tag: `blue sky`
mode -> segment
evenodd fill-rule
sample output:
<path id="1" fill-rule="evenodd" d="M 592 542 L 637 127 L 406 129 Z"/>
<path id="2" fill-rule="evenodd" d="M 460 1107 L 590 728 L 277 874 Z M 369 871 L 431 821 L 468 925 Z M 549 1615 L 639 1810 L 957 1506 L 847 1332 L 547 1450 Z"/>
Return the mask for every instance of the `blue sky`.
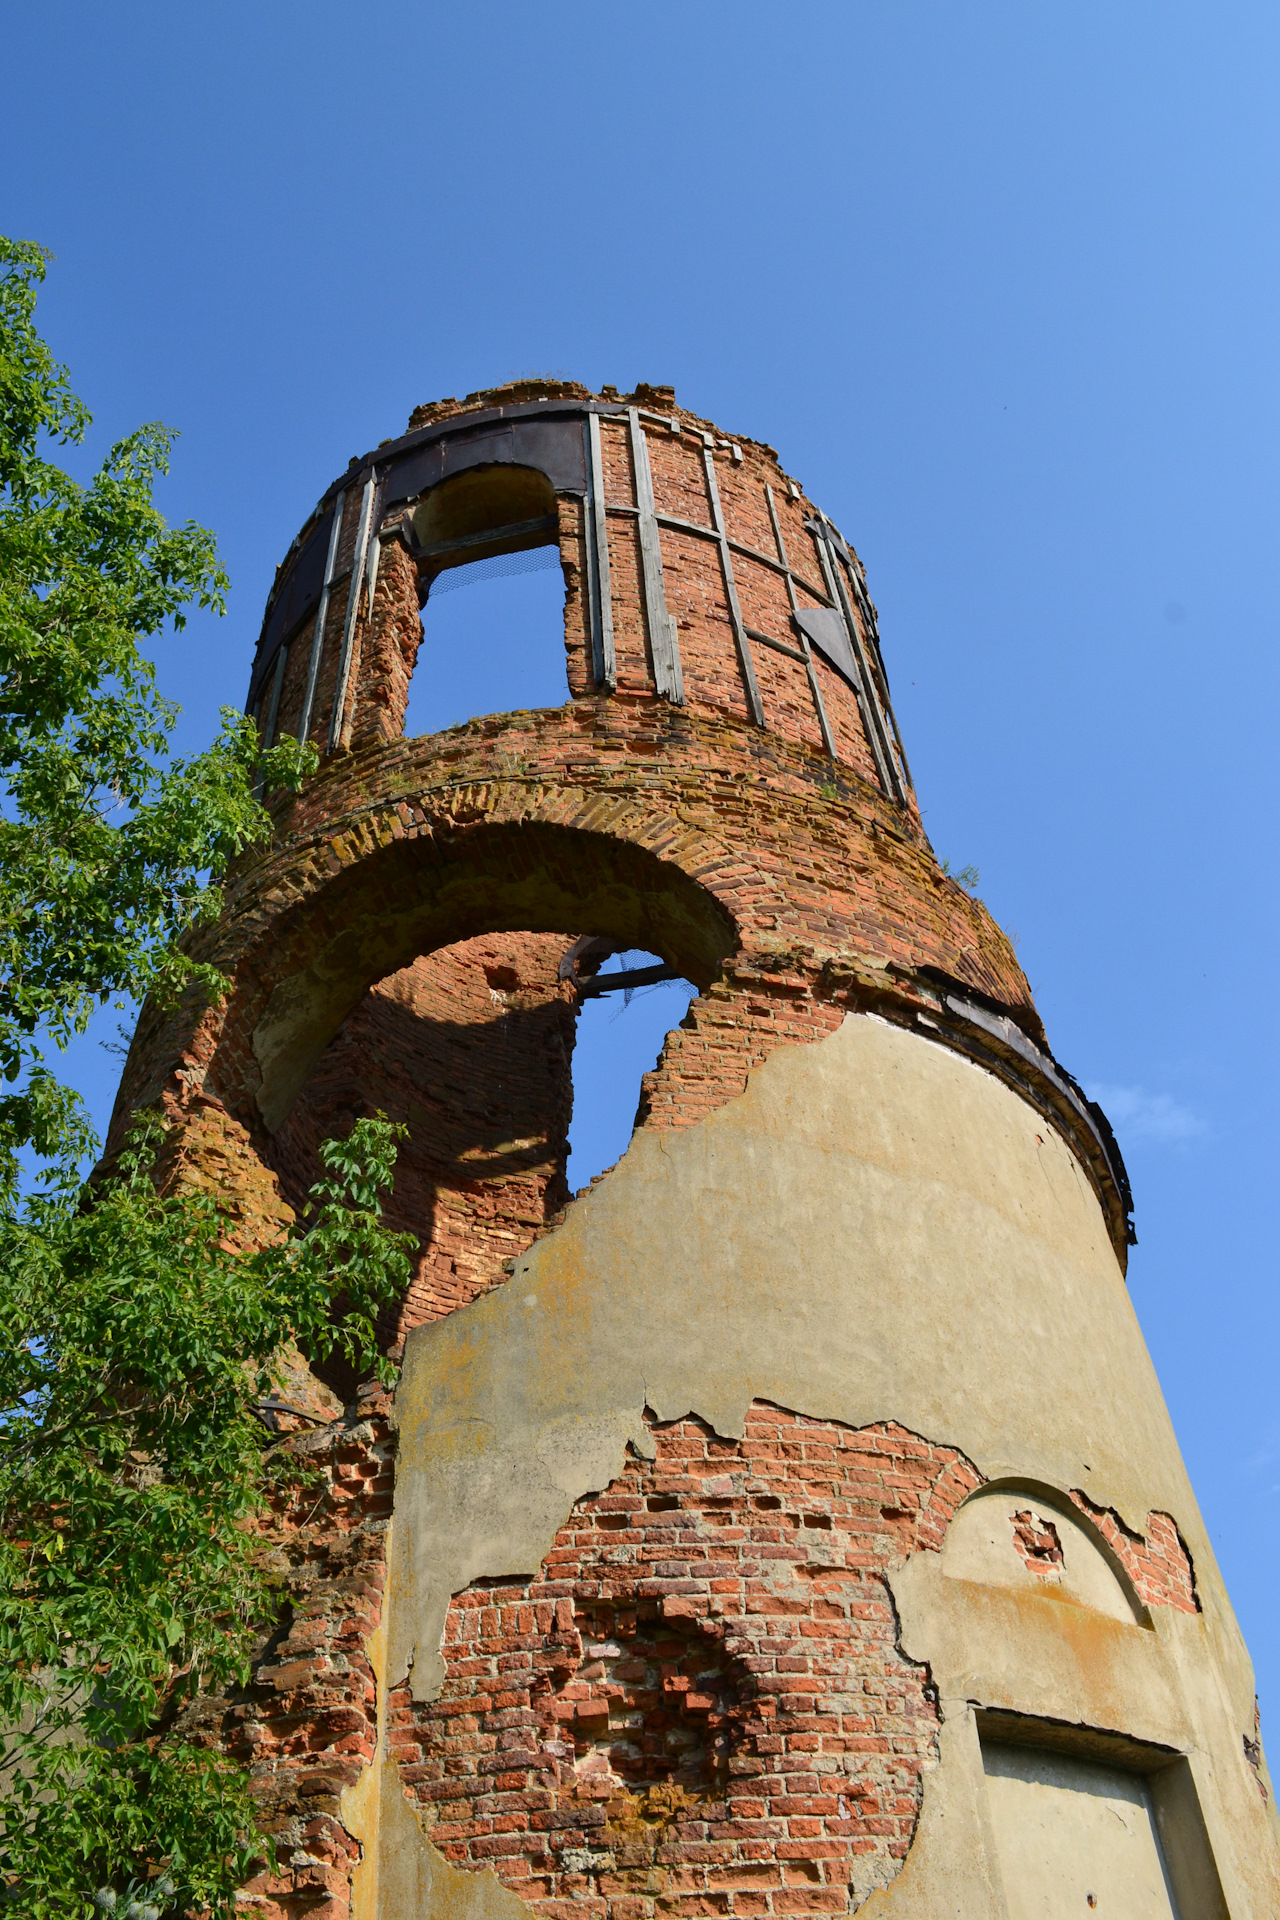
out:
<path id="1" fill-rule="evenodd" d="M 592 385 L 660 381 L 727 428 L 768 440 L 861 551 L 876 600 L 897 707 L 935 847 L 981 872 L 980 893 L 1016 942 L 1057 1053 L 1108 1105 L 1131 1168 L 1140 1238 L 1129 1279 L 1274 1723 L 1280 1703 L 1280 1408 L 1277 1404 L 1275 951 L 1278 61 L 1280 13 L 1262 4 L 895 5 L 830 0 L 426 5 L 377 10 L 334 4 L 94 7 L 52 3 L 7 11 L 4 228 L 55 249 L 41 323 L 97 416 L 90 452 L 157 416 L 181 431 L 164 511 L 215 527 L 234 582 L 230 613 L 159 647 L 163 684 L 184 704 L 183 743 L 202 745 L 223 702 L 239 706 L 271 572 L 318 493 L 352 454 L 402 430 L 412 405 L 530 371 L 563 371 Z M 74 1067 L 100 1111 L 118 1063 L 91 1046 Z M 661 1029 L 660 1001 L 627 1013 Z"/>

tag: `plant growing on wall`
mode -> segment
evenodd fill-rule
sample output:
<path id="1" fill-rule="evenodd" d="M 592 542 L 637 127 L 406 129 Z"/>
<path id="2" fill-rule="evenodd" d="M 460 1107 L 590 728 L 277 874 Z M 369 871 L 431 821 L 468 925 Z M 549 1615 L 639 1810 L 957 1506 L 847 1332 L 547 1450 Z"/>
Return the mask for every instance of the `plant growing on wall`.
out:
<path id="1" fill-rule="evenodd" d="M 150 424 L 118 443 L 90 483 L 81 485 L 46 457 L 51 444 L 79 442 L 91 418 L 35 328 L 35 300 L 48 257 L 38 245 L 0 240 L 0 1076 L 0 1678 L 0 1881 L 11 1913 L 50 1916 L 225 1908 L 256 1847 L 246 1780 L 216 1755 L 163 1738 L 162 1722 L 182 1693 L 236 1681 L 273 1603 L 247 1523 L 264 1505 L 264 1447 L 253 1407 L 273 1381 L 273 1358 L 293 1335 L 321 1354 L 337 1345 L 358 1368 L 377 1366 L 373 1317 L 407 1277 L 405 1242 L 381 1228 L 378 1203 L 392 1176 L 396 1129 L 369 1119 L 323 1150 L 325 1175 L 293 1237 L 265 1250 L 241 1250 L 214 1196 L 186 1191 L 159 1196 L 152 1176 L 160 1122 L 144 1116 L 110 1176 L 85 1190 L 83 1166 L 96 1145 L 83 1105 L 48 1062 L 111 999 L 221 991 L 221 976 L 185 953 L 180 937 L 219 913 L 215 875 L 271 828 L 253 783 L 296 786 L 315 761 L 292 740 L 260 756 L 254 726 L 228 710 L 214 746 L 184 761 L 169 752 L 175 713 L 141 647 L 195 605 L 221 611 L 227 582 L 211 534 L 194 524 L 168 529 L 151 496 L 167 465 L 170 435 Z"/>

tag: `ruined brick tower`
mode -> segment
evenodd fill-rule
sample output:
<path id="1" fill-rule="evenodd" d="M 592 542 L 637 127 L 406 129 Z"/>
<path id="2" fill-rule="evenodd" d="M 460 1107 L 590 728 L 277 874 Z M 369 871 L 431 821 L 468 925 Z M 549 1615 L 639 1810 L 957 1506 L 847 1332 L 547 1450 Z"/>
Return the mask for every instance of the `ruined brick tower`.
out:
<path id="1" fill-rule="evenodd" d="M 290 1608 L 244 1696 L 203 1703 L 191 1724 L 251 1763 L 281 1861 L 246 1897 L 291 1917 L 646 1920 L 862 1912 L 887 1920 L 1272 1916 L 1280 1910 L 1280 1853 L 1256 1731 L 1252 1676 L 1125 1289 L 1129 1190 L 1107 1122 L 1052 1056 L 1012 949 L 980 904 L 939 868 L 923 832 L 859 559 L 769 450 L 681 411 L 671 391 L 527 383 L 430 406 L 328 488 L 277 574 L 248 698 L 264 735 L 308 734 L 322 763 L 300 796 L 270 795 L 276 837 L 232 874 L 223 921 L 200 942 L 233 982 L 223 1007 L 143 1014 L 118 1104 L 168 1112 L 178 1176 L 218 1185 L 251 1235 L 275 1233 L 315 1178 L 317 1142 L 377 1107 L 410 1124 L 389 1217 L 419 1238 L 413 1283 L 383 1332 L 403 1366 L 394 1399 L 303 1363 L 276 1419 L 325 1476 L 278 1524 Z M 428 592 L 452 567 L 557 545 L 564 581 L 564 703 L 403 737 Z M 606 956 L 641 948 L 699 991 L 644 1083 L 630 1149 L 576 1199 L 564 1182 L 576 1010 Z"/>

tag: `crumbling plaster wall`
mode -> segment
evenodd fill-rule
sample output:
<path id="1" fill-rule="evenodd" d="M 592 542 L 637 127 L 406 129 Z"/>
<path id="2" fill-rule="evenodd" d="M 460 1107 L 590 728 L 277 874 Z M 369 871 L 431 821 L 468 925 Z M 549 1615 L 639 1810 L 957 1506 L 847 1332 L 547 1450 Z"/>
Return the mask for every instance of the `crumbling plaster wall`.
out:
<path id="1" fill-rule="evenodd" d="M 623 1162 L 522 1259 L 509 1287 L 409 1337 L 396 1414 L 400 1439 L 385 1678 L 429 1702 L 445 1678 L 439 1650 L 452 1596 L 475 1583 L 535 1575 L 577 1501 L 623 1474 L 628 1448 L 652 1452 L 644 1409 L 661 1422 L 696 1416 L 727 1441 L 741 1436 L 753 1401 L 857 1429 L 888 1421 L 965 1457 L 981 1475 L 1083 1494 L 1078 1511 L 1113 1511 L 1134 1535 L 1151 1532 L 1150 1514 L 1170 1515 L 1191 1556 L 1201 1610 L 1154 1606 L 1151 1626 L 1100 1620 L 1064 1637 L 1054 1601 L 1036 1594 L 997 1617 L 985 1590 L 965 1614 L 961 1581 L 939 1593 L 936 1555 L 917 1552 L 888 1574 L 902 1616 L 902 1650 L 937 1669 L 943 1731 L 940 1766 L 926 1775 L 919 1836 L 902 1874 L 879 1896 L 881 1914 L 999 1913 L 971 1860 L 973 1780 L 959 1752 L 967 1702 L 1125 1730 L 1193 1752 L 1204 1784 L 1202 1802 L 1233 1916 L 1270 1914 L 1280 1894 L 1273 1825 L 1243 1743 L 1253 1735 L 1252 1677 L 1097 1204 L 1073 1156 L 1043 1119 L 985 1072 L 874 1017 L 851 1015 L 828 1040 L 772 1054 L 738 1099 L 682 1133 L 639 1133 Z M 395 1913 L 393 1848 L 381 1857 L 382 1915 Z M 489 1910 L 492 1883 L 480 1873 L 467 1910 Z M 380 1803 L 404 1790 L 385 1768 Z"/>

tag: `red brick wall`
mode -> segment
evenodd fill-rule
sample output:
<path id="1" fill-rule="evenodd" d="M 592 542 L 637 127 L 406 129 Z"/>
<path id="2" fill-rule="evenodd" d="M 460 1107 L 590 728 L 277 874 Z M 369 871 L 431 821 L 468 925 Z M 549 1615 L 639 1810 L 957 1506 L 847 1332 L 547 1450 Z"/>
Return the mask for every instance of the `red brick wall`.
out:
<path id="1" fill-rule="evenodd" d="M 391 1696 L 391 1740 L 405 1785 L 432 1814 L 432 1842 L 456 1865 L 491 1868 L 540 1913 L 634 1919 L 655 1914 L 841 1912 L 895 1873 L 915 1831 L 923 1771 L 936 1757 L 936 1709 L 924 1671 L 900 1655 L 885 1572 L 919 1547 L 938 1546 L 950 1515 L 979 1478 L 959 1455 L 889 1425 L 855 1430 L 755 1403 L 742 1442 L 720 1440 L 696 1418 L 650 1427 L 656 1459 L 634 1459 L 603 1494 L 579 1502 L 533 1581 L 483 1581 L 457 1597 L 450 1608 L 443 1647 L 447 1676 L 439 1700 L 415 1707 L 404 1688 Z"/>
<path id="2" fill-rule="evenodd" d="M 380 1111 L 410 1128 L 398 1151 L 394 1190 L 383 1207 L 387 1226 L 416 1235 L 421 1248 L 407 1295 L 381 1330 L 389 1350 L 398 1354 L 409 1328 L 465 1304 L 505 1278 L 504 1263 L 519 1255 L 568 1197 L 564 1178 L 572 1100 L 571 1062 L 575 1021 L 570 988 L 558 980 L 558 965 L 574 935 L 504 935 L 479 938 L 442 949 L 378 983 L 335 1034 L 283 1128 L 265 1147 L 290 1207 L 301 1212 L 308 1189 L 320 1176 L 319 1141 L 344 1134 L 357 1117 Z"/>
<path id="3" fill-rule="evenodd" d="M 368 1642 L 380 1619 L 386 1575 L 386 1532 L 392 1505 L 393 1453 L 388 1424 L 390 1396 L 368 1388 L 347 1415 L 311 1435 L 287 1443 L 303 1472 L 277 1499 L 275 1512 L 262 1530 L 284 1601 L 282 1616 L 256 1664 L 251 1686 L 230 1697 L 202 1698 L 183 1714 L 176 1729 L 181 1736 L 221 1748 L 250 1770 L 263 1830 L 277 1848 L 280 1871 L 251 1880 L 240 1898 L 268 1920 L 341 1920 L 350 1910 L 350 1875 L 359 1858 L 359 1846 L 341 1821 L 340 1798 L 373 1759 L 377 1721 L 376 1679 L 368 1656 Z"/>
<path id="4" fill-rule="evenodd" d="M 769 556 L 778 555 L 764 490 L 772 488 L 789 562 L 815 591 L 800 590 L 801 605 L 813 606 L 826 597 L 814 536 L 803 526 L 814 507 L 802 496 L 793 499 L 773 449 L 749 440 L 729 443 L 712 424 L 671 406 L 664 394 L 657 402 L 680 431 L 647 420 L 645 428 L 657 510 L 708 528 L 713 520 L 703 455 L 709 441 L 726 526 L 733 537 Z M 733 635 L 719 549 L 713 541 L 664 527 L 660 532 L 667 609 L 677 619 L 686 699 L 693 710 L 750 721 L 745 682 Z M 363 608 L 355 625 L 344 721 L 352 745 L 390 738 L 401 730 L 420 634 L 416 569 L 398 538 L 382 542 L 375 605 Z M 619 699 L 654 698 L 655 689 L 645 618 L 635 508 L 637 496 L 627 421 L 604 416 L 601 423 Z M 755 642 L 747 642 L 769 730 L 821 753 L 823 740 L 805 666 Z M 568 690 L 577 698 L 595 693 L 584 590 L 585 560 L 582 502 L 568 493 L 559 497 L 561 557 L 566 581 L 565 634 Z M 361 501 L 358 487 L 347 491 L 313 709 L 310 735 L 321 744 L 328 736 L 350 586 L 343 572 L 354 560 Z M 786 585 L 779 574 L 742 554 L 731 560 L 744 622 L 795 649 Z M 874 783 L 877 775 L 855 696 L 842 677 L 815 656 L 815 669 L 841 761 Z M 278 733 L 294 733 L 299 725 L 315 621 L 293 636 L 278 720 Z M 439 420 L 512 399 L 506 388 L 463 405 L 442 402 L 414 416 Z M 404 509 L 397 505 L 381 522 L 390 531 Z"/>

